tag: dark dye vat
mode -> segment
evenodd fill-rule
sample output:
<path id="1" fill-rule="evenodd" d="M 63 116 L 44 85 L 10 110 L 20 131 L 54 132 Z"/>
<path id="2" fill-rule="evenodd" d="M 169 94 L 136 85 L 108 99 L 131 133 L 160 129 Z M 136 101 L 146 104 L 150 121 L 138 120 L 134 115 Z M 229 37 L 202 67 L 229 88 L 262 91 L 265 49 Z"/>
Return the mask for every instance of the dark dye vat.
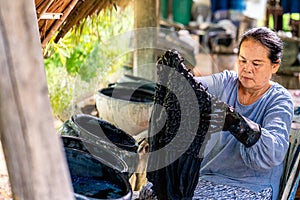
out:
<path id="1" fill-rule="evenodd" d="M 67 162 L 72 182 L 74 193 L 80 196 L 88 197 L 90 199 L 117 199 L 130 200 L 132 195 L 131 187 L 128 181 L 122 173 L 104 164 L 99 160 L 97 158 L 86 152 L 70 148 L 64 148 Z"/>
<path id="2" fill-rule="evenodd" d="M 61 138 L 64 148 L 68 148 L 75 149 L 88 153 L 94 156 L 98 159 L 104 164 L 121 172 L 126 175 L 128 175 L 128 167 L 126 163 L 119 157 L 106 149 L 99 145 L 97 145 L 86 140 L 78 138 L 78 137 L 62 135 Z"/>
<path id="3" fill-rule="evenodd" d="M 110 183 L 109 181 L 104 181 L 100 179 L 87 178 L 87 177 L 72 176 L 71 178 L 73 187 L 76 192 L 81 194 L 85 194 L 85 196 L 93 198 L 102 199 L 115 199 L 122 198 L 123 194 L 122 188 L 119 187 L 119 185 Z"/>
<path id="4" fill-rule="evenodd" d="M 144 90 L 144 89 L 123 87 L 108 87 L 110 88 L 105 88 L 100 90 L 99 93 L 100 93 L 109 97 L 116 98 L 114 99 L 119 99 L 127 101 L 140 102 L 153 102 L 154 93 L 153 92 Z"/>
<path id="5" fill-rule="evenodd" d="M 115 125 L 123 130 L 130 135 L 134 136 L 142 132 L 148 128 L 149 120 L 153 106 L 156 84 L 152 82 L 139 79 L 135 77 L 129 77 L 128 80 L 118 82 L 106 88 L 99 90 L 95 96 L 96 104 L 97 109 L 99 114 L 99 117 Z"/>
<path id="6" fill-rule="evenodd" d="M 133 82 L 120 82 L 118 83 L 114 83 L 109 85 L 110 88 L 127 88 L 135 90 L 143 91 L 150 96 L 154 97 L 155 90 L 156 84 L 154 83 Z M 130 89 L 129 91 L 131 91 Z"/>
<path id="7" fill-rule="evenodd" d="M 129 176 L 135 171 L 138 163 L 139 158 L 137 152 L 138 148 L 138 144 L 132 136 L 123 131 L 112 124 L 101 119 L 90 115 L 82 114 L 77 114 L 72 116 L 70 120 L 69 120 L 64 123 L 64 128 L 60 130 L 61 135 L 67 135 L 77 137 L 81 140 L 86 141 L 92 144 L 95 144 L 91 146 L 97 146 L 108 151 L 116 156 L 120 158 L 126 163 L 128 170 Z M 94 152 L 98 157 L 97 148 L 92 148 L 88 150 L 94 150 L 93 154 Z M 72 144 L 78 145 L 76 142 Z"/>
<path id="8" fill-rule="evenodd" d="M 87 133 L 91 136 L 94 136 L 89 139 L 101 139 L 102 141 L 106 141 L 109 144 L 113 144 L 122 149 L 128 151 L 133 152 L 137 152 L 138 146 L 138 145 L 132 136 L 123 131 L 112 124 L 106 121 L 96 117 L 88 115 L 82 114 L 77 114 L 79 115 L 74 115 L 72 116 L 72 120 L 80 133 L 81 136 L 83 136 L 83 133 Z"/>

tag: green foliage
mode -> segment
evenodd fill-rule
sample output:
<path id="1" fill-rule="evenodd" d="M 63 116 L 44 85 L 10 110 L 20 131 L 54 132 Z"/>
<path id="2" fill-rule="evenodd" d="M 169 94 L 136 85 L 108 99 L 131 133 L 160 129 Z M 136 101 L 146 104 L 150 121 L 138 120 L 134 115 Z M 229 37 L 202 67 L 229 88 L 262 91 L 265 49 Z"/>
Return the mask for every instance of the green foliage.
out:
<path id="1" fill-rule="evenodd" d="M 60 39 L 58 43 L 53 42 L 54 37 L 47 45 L 44 51 L 45 59 L 45 65 L 51 105 L 53 110 L 54 115 L 64 120 L 68 117 L 68 113 L 72 112 L 72 105 L 78 96 L 84 96 L 96 89 L 97 83 L 102 82 L 111 69 L 118 70 L 122 64 L 122 59 L 117 63 L 111 63 L 108 65 L 107 61 L 119 56 L 118 51 L 106 43 L 110 38 L 118 34 L 131 30 L 133 26 L 132 6 L 128 6 L 125 10 L 119 11 L 114 10 L 108 11 L 101 11 L 99 14 L 86 19 L 77 29 L 74 29 L 67 33 L 64 38 Z"/>
<path id="2" fill-rule="evenodd" d="M 291 31 L 290 22 L 291 19 L 295 20 L 299 20 L 300 18 L 300 14 L 298 13 L 285 13 L 284 15 L 283 13 L 282 20 L 282 27 L 283 25 L 282 30 L 286 32 L 287 32 Z"/>
<path id="3" fill-rule="evenodd" d="M 71 103 L 73 99 L 73 92 L 75 80 L 73 77 L 69 76 L 65 68 L 61 67 L 51 67 L 46 70 L 46 74 L 49 92 L 50 101 L 52 108 L 52 109 L 54 116 L 55 116 L 63 121 L 67 118 L 68 118 L 70 113 L 72 112 L 72 108 Z"/>

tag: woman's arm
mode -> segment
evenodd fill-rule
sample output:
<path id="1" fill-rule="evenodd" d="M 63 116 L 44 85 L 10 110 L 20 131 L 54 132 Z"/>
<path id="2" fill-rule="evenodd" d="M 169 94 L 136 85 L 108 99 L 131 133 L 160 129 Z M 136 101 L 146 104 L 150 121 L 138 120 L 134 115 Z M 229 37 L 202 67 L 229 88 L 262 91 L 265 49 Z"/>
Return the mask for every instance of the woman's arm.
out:
<path id="1" fill-rule="evenodd" d="M 241 154 L 243 159 L 248 166 L 255 169 L 268 169 L 281 164 L 285 157 L 289 144 L 289 134 L 292 122 L 293 116 L 293 103 L 291 98 L 287 95 L 282 94 L 281 96 L 274 97 L 270 100 L 271 104 L 268 105 L 265 111 L 261 128 L 261 137 L 255 145 L 250 148 L 246 148 L 241 145 Z"/>

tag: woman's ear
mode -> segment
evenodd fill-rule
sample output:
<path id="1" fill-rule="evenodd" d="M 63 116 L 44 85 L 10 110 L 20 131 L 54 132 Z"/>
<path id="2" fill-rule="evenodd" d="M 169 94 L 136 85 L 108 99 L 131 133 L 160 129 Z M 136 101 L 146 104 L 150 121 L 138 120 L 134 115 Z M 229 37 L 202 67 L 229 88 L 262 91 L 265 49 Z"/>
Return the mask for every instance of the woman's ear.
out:
<path id="1" fill-rule="evenodd" d="M 281 64 L 281 59 L 279 59 L 274 63 L 272 63 L 272 73 L 275 74 L 278 70 Z"/>

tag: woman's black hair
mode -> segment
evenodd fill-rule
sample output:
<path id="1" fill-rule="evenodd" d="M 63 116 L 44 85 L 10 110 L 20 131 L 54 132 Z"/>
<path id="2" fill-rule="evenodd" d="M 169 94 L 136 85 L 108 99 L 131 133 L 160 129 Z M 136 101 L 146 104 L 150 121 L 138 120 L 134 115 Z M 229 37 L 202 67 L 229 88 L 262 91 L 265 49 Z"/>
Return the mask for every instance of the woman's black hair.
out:
<path id="1" fill-rule="evenodd" d="M 277 33 L 270 29 L 266 27 L 257 27 L 251 29 L 247 31 L 243 34 L 238 47 L 238 53 L 240 53 L 240 48 L 243 41 L 250 39 L 260 42 L 262 45 L 269 49 L 269 56 L 268 56 L 272 63 L 278 63 L 278 59 L 281 59 L 283 50 L 283 43 L 281 39 L 277 34 Z"/>

